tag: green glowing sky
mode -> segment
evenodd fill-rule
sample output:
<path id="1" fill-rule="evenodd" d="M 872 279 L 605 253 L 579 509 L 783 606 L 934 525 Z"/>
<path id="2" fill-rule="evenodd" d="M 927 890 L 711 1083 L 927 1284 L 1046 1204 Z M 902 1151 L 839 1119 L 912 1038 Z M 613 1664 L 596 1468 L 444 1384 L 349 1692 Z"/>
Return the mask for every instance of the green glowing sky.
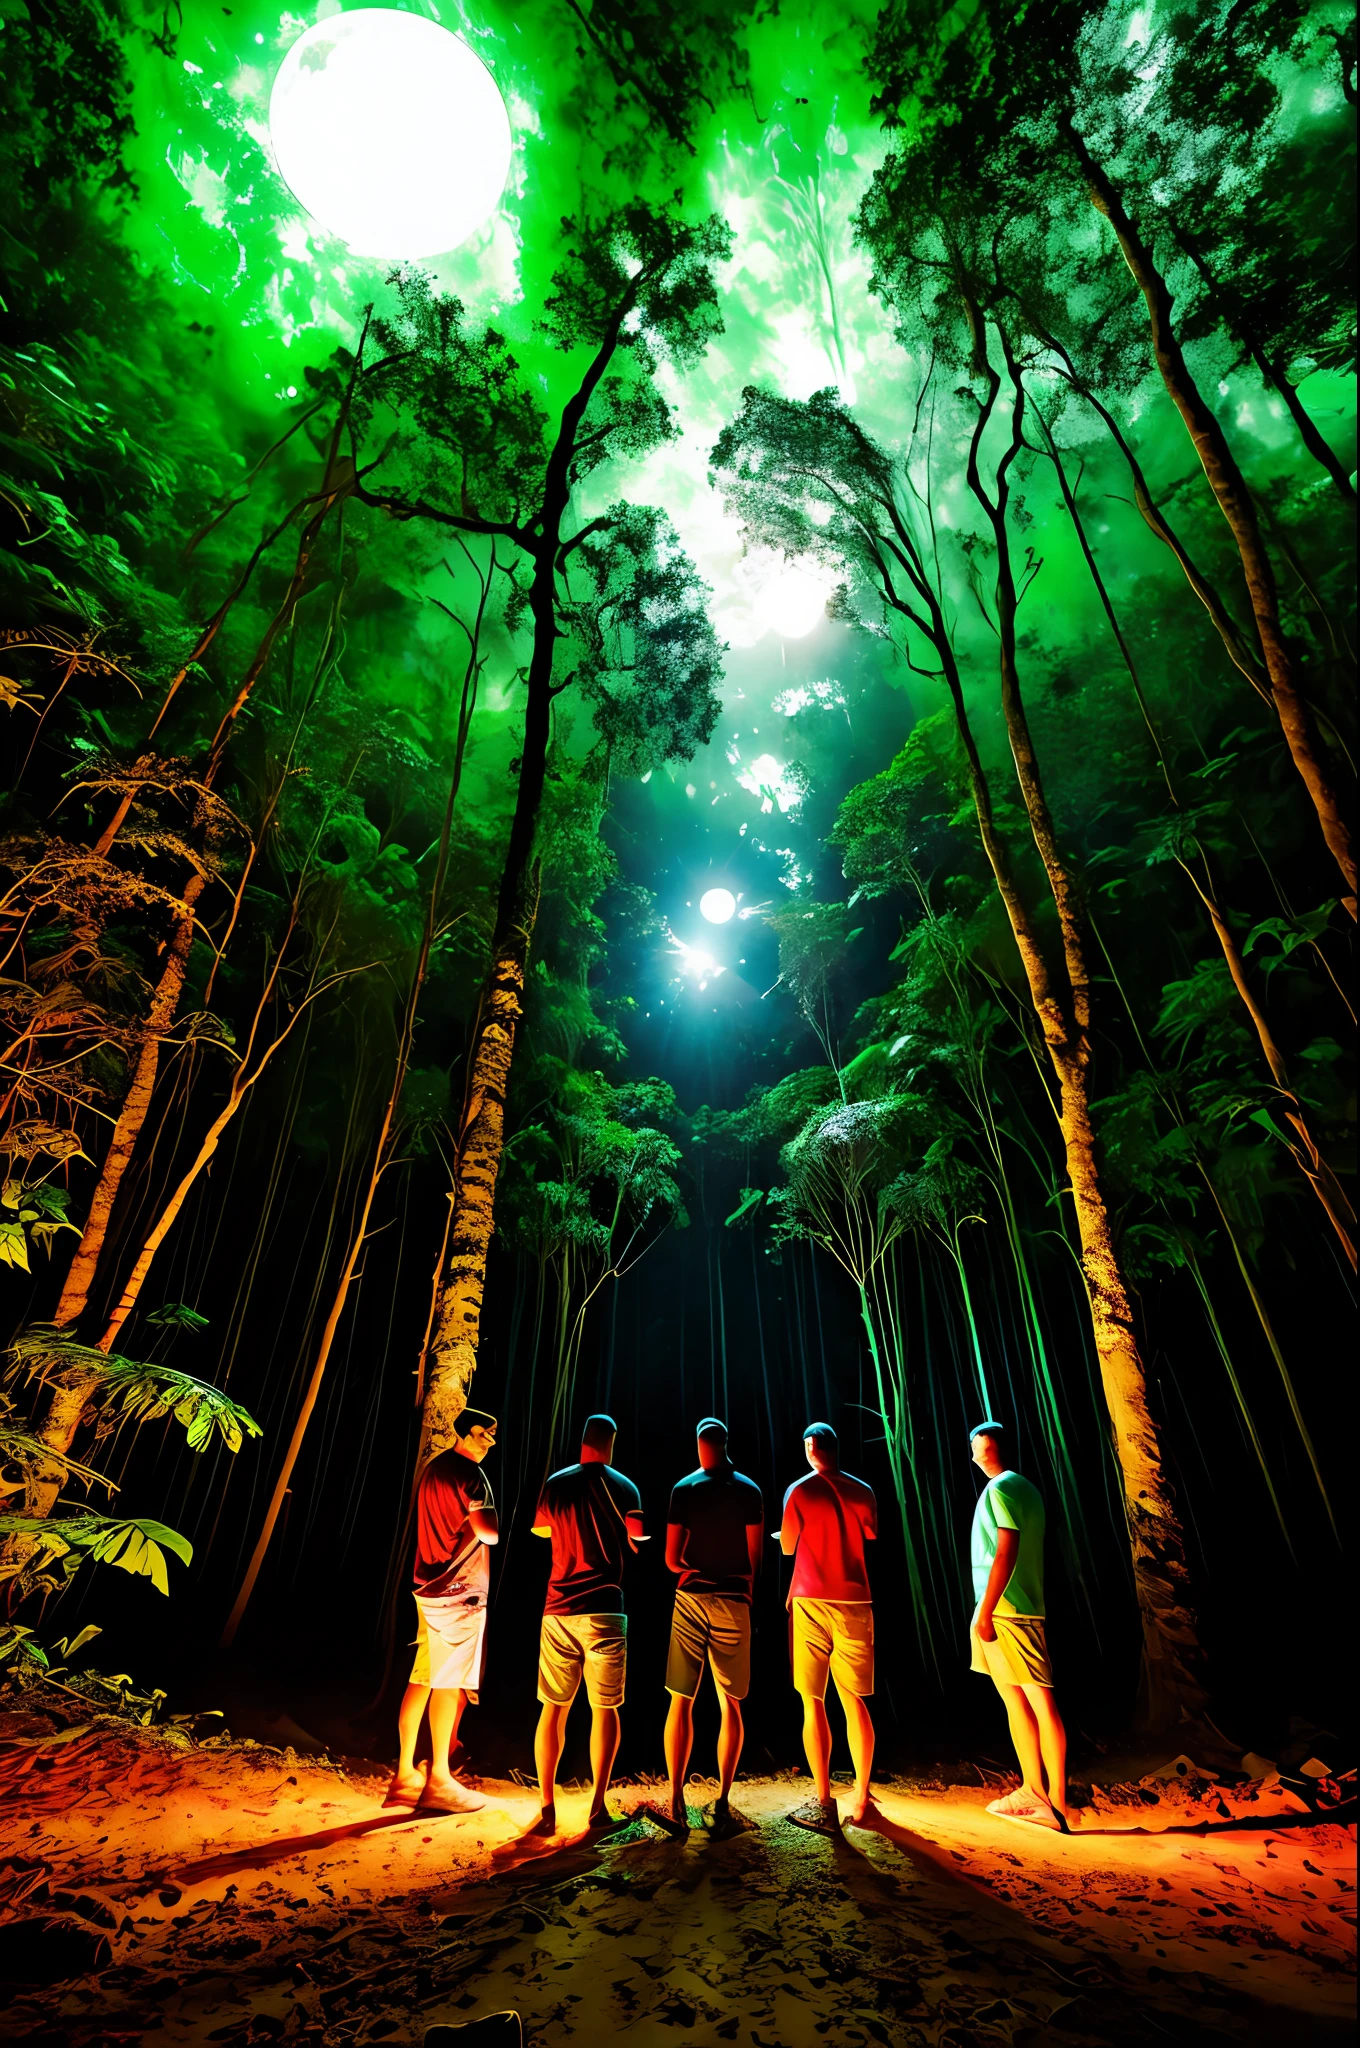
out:
<path id="1" fill-rule="evenodd" d="M 850 230 L 853 213 L 886 146 L 860 62 L 864 22 L 840 7 L 803 5 L 743 28 L 750 82 L 702 114 L 693 154 L 671 151 L 664 172 L 694 211 L 716 209 L 735 229 L 734 257 L 720 277 L 725 332 L 693 374 L 660 373 L 683 432 L 622 480 L 632 498 L 665 505 L 714 593 L 714 618 L 729 647 L 725 718 L 709 749 L 689 766 L 654 778 L 653 802 L 710 808 L 715 860 L 728 859 L 744 831 L 786 851 L 789 880 L 810 873 L 815 852 L 799 819 L 799 790 L 835 791 L 857 700 L 877 676 L 902 692 L 901 733 L 935 698 L 886 650 L 854 646 L 847 629 L 824 621 L 805 638 L 785 641 L 761 619 L 760 590 L 770 565 L 745 553 L 740 533 L 707 481 L 709 450 L 751 382 L 800 398 L 833 383 L 884 441 L 898 440 L 923 367 L 897 346 Z M 384 296 L 385 263 L 353 256 L 304 214 L 274 171 L 268 143 L 267 94 L 281 56 L 307 25 L 338 10 L 327 0 L 313 13 L 189 3 L 172 57 L 147 48 L 137 54 L 133 163 L 140 189 L 127 231 L 146 262 L 165 272 L 184 318 L 204 325 L 205 402 L 278 420 L 304 391 L 303 370 L 355 335 L 362 305 Z M 532 349 L 515 316 L 557 259 L 556 222 L 579 205 L 614 201 L 634 187 L 630 164 L 609 161 L 628 142 L 628 122 L 581 125 L 578 47 L 566 9 L 456 10 L 424 10 L 467 38 L 496 76 L 511 115 L 515 149 L 509 183 L 496 217 L 460 249 L 424 265 L 477 316 L 499 321 Z M 1059 659 L 1092 631 L 1095 600 L 1054 488 L 1039 475 L 1025 489 L 1031 541 L 1045 565 L 1028 605 Z M 1285 407 L 1251 378 L 1238 378 L 1232 427 L 1259 488 L 1290 474 L 1299 458 Z M 1123 503 L 1106 502 L 1094 533 L 1117 557 L 1115 591 L 1162 570 L 1155 543 Z M 1346 380 L 1320 371 L 1304 385 L 1307 405 L 1326 424 L 1351 402 Z M 1173 484 L 1185 471 L 1185 447 L 1167 433 L 1151 444 L 1153 486 Z M 961 474 L 939 503 L 944 523 L 970 523 Z M 1149 385 L 1134 409 L 1143 424 L 1168 402 Z M 1066 439 L 1095 441 L 1096 424 L 1074 419 Z M 975 618 L 976 653 L 984 655 L 988 630 Z M 484 726 L 479 742 L 484 762 L 497 743 Z M 543 377 L 561 374 L 545 356 Z"/>

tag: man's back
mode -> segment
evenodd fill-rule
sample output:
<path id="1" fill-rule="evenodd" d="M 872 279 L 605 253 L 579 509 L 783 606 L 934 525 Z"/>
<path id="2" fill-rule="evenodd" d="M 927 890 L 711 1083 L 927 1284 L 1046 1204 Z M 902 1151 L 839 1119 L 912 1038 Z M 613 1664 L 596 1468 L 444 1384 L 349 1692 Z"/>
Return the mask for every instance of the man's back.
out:
<path id="1" fill-rule="evenodd" d="M 622 1581 L 624 1561 L 630 1549 L 625 1516 L 641 1511 L 640 1495 L 632 1482 L 612 1467 L 595 1460 L 570 1466 L 550 1476 L 543 1489 L 534 1521 L 551 1529 L 552 1564 L 544 1614 L 623 1613 Z"/>
<path id="2" fill-rule="evenodd" d="M 758 1485 L 729 1464 L 711 1469 L 700 1468 L 675 1484 L 667 1521 L 685 1530 L 681 1552 L 682 1566 L 677 1583 L 681 1591 L 750 1601 L 753 1576 L 746 1530 L 763 1524 L 763 1499 Z"/>
<path id="3" fill-rule="evenodd" d="M 784 1500 L 783 1532 L 787 1542 L 796 1542 L 793 1578 L 789 1597 L 847 1602 L 869 1602 L 871 1598 L 864 1544 L 877 1535 L 876 1501 L 870 1486 L 841 1471 L 812 1472 L 789 1487 Z"/>

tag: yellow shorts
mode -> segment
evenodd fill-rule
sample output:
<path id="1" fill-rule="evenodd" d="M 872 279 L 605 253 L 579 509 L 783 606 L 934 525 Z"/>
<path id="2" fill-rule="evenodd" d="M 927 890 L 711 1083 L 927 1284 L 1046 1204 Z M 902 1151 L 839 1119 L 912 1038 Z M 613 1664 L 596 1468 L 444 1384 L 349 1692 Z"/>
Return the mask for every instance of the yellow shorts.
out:
<path id="1" fill-rule="evenodd" d="M 470 1602 L 465 1598 L 426 1598 L 416 1594 L 419 1620 L 410 1684 L 438 1689 L 463 1689 L 475 1705 L 484 1672 L 487 1610 L 484 1602 Z"/>
<path id="2" fill-rule="evenodd" d="M 591 1708 L 619 1708 L 624 1702 L 627 1620 L 625 1615 L 596 1613 L 580 1615 L 544 1615 L 542 1620 L 538 1677 L 539 1702 L 563 1706 L 571 1704 L 584 1678 Z"/>
<path id="3" fill-rule="evenodd" d="M 983 1642 L 974 1627 L 971 1631 L 971 1670 L 990 1676 L 997 1684 L 1054 1686 L 1047 1645 L 1044 1618 L 1029 1616 L 1008 1616 L 997 1613 L 993 1617 L 995 1640 Z"/>
<path id="4" fill-rule="evenodd" d="M 829 1672 L 841 1694 L 865 1698 L 874 1691 L 874 1626 L 872 1602 L 838 1602 L 796 1596 L 792 1603 L 792 1663 L 795 1688 L 800 1694 L 824 1700 Z"/>
<path id="5" fill-rule="evenodd" d="M 750 1681 L 751 1609 L 745 1600 L 707 1593 L 697 1594 L 676 1591 L 665 1682 L 667 1691 L 692 1700 L 698 1694 L 706 1658 L 719 1690 L 737 1700 L 745 1699 Z"/>

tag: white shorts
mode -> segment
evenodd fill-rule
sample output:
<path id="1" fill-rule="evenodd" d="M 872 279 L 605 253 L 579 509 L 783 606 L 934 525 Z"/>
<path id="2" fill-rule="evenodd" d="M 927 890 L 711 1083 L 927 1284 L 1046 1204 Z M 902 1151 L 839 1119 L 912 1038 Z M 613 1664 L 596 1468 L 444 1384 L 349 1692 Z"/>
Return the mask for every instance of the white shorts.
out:
<path id="1" fill-rule="evenodd" d="M 484 1672 L 487 1609 L 484 1601 L 470 1601 L 464 1596 L 429 1598 L 415 1594 L 419 1620 L 410 1684 L 438 1689 L 462 1689 L 474 1705 Z"/>

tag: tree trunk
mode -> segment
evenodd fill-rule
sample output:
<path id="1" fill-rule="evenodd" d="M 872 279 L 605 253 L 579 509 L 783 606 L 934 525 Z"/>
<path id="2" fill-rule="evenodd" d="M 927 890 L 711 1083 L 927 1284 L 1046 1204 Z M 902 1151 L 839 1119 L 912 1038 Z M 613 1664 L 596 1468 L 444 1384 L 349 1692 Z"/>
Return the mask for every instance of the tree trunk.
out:
<path id="1" fill-rule="evenodd" d="M 1183 1530 L 1164 1467 L 1158 1429 L 1149 1407 L 1146 1376 L 1099 1179 L 1085 1073 L 1071 1071 L 1062 1079 L 1060 1118 L 1102 1384 L 1120 1470 L 1143 1640 L 1137 1721 L 1148 1730 L 1169 1731 L 1183 1721 L 1201 1719 L 1208 1699 L 1200 1678 L 1200 1649 Z"/>
<path id="2" fill-rule="evenodd" d="M 1009 465 L 1022 444 L 1024 395 L 1017 366 L 1007 357 L 1014 388 L 1010 450 L 997 467 L 994 498 L 982 482 L 977 458 L 999 396 L 1000 379 L 988 357 L 982 314 L 965 292 L 964 301 L 972 329 L 975 371 L 988 385 L 968 454 L 968 484 L 992 526 L 997 552 L 996 598 L 1002 704 L 1020 791 L 1059 917 L 1066 993 L 1056 987 L 994 823 L 987 781 L 967 721 L 952 648 L 945 667 L 964 743 L 984 843 L 1016 941 L 1059 1095 L 1057 1108 L 1101 1379 L 1122 1486 L 1143 1644 L 1138 1718 L 1145 1728 L 1167 1729 L 1202 1716 L 1207 1699 L 1200 1673 L 1200 1651 L 1183 1533 L 1148 1399 L 1146 1377 L 1100 1181 L 1090 1109 L 1090 989 L 1085 957 L 1085 919 L 1075 879 L 1059 847 L 1025 710 L 1016 660 L 1016 615 L 1019 599 L 1012 568 L 1007 521 Z"/>
<path id="3" fill-rule="evenodd" d="M 463 682 L 453 769 L 442 822 L 438 855 L 427 907 L 424 929 L 399 1033 L 393 1079 L 378 1134 L 365 1195 L 321 1338 L 309 1382 L 252 1556 L 220 1640 L 222 1648 L 230 1647 L 252 1596 L 287 1495 L 367 1236 L 374 1202 L 383 1174 L 389 1165 L 399 1117 L 401 1097 L 409 1069 L 419 1017 L 419 1006 L 439 925 L 440 908 L 447 877 L 450 836 L 480 674 L 479 641 L 492 574 L 490 570 L 482 585 Z"/>
<path id="4" fill-rule="evenodd" d="M 137 1301 L 159 1247 L 171 1229 L 198 1177 L 213 1158 L 223 1135 L 249 1093 L 312 1000 L 311 993 L 295 1006 L 280 1032 L 251 1067 L 256 1031 L 274 990 L 292 927 L 291 923 L 258 1004 L 244 1054 L 231 1083 L 227 1100 L 206 1131 L 195 1157 L 149 1230 L 97 1347 L 107 1353 Z"/>
<path id="5" fill-rule="evenodd" d="M 1351 828 L 1342 810 L 1310 711 L 1298 687 L 1294 662 L 1283 632 L 1274 574 L 1250 492 L 1222 428 L 1192 377 L 1173 323 L 1170 291 L 1113 185 L 1071 123 L 1065 120 L 1062 127 L 1089 182 L 1093 206 L 1110 220 L 1126 262 L 1149 310 L 1154 361 L 1189 433 L 1209 483 L 1237 545 L 1278 718 L 1293 759 L 1314 804 L 1325 840 L 1345 881 L 1344 903 L 1352 918 L 1356 918 L 1357 867 Z"/>
<path id="6" fill-rule="evenodd" d="M 518 916 L 496 950 L 483 999 L 472 1053 L 466 1100 L 455 1158 L 452 1224 L 449 1237 L 449 1264 L 443 1286 L 426 1378 L 421 1443 L 421 1461 L 449 1447 L 476 1367 L 487 1256 L 494 1229 L 494 1198 L 504 1140 L 506 1097 L 517 1033 L 522 1023 L 527 962 L 537 910 L 538 872 L 531 868 Z"/>
<path id="7" fill-rule="evenodd" d="M 59 1327 L 75 1322 L 86 1307 L 107 1234 L 113 1208 L 149 1110 L 158 1071 L 163 1039 L 173 1025 L 183 990 L 195 926 L 193 908 L 206 886 L 204 876 L 193 874 L 182 893 L 187 913 L 177 921 L 166 948 L 164 963 L 143 1028 L 143 1040 L 91 1202 L 79 1244 L 71 1262 L 53 1318 Z"/>
<path id="8" fill-rule="evenodd" d="M 1302 402 L 1297 387 L 1292 384 L 1283 365 L 1276 361 L 1261 343 L 1245 314 L 1239 293 L 1228 294 L 1213 273 L 1196 234 L 1188 226 L 1168 214 L 1171 232 L 1180 249 L 1188 256 L 1211 293 L 1224 305 L 1230 298 L 1236 302 L 1235 314 L 1224 311 L 1222 317 L 1229 332 L 1245 347 L 1265 383 L 1281 396 L 1310 455 L 1324 468 L 1339 491 L 1354 509 L 1357 495 L 1346 466 L 1327 442 Z"/>
<path id="9" fill-rule="evenodd" d="M 1206 879 L 1202 883 L 1184 858 L 1177 859 L 1208 914 L 1236 990 L 1251 1019 L 1263 1055 L 1282 1098 L 1282 1110 L 1298 1139 L 1288 1145 L 1339 1237 L 1353 1272 L 1357 1267 L 1354 1211 L 1344 1191 L 1322 1156 L 1308 1126 L 1304 1109 L 1293 1090 L 1284 1058 L 1264 1011 L 1251 988 L 1244 960 L 1226 913 L 1219 904 L 1206 855 L 1202 855 Z M 1127 671 L 1136 700 L 1159 763 L 1172 807 L 1182 809 L 1172 773 L 1134 662 L 1088 536 L 1056 443 L 1043 421 L 1049 452 L 1059 481 L 1061 492 L 1103 609 Z"/>

